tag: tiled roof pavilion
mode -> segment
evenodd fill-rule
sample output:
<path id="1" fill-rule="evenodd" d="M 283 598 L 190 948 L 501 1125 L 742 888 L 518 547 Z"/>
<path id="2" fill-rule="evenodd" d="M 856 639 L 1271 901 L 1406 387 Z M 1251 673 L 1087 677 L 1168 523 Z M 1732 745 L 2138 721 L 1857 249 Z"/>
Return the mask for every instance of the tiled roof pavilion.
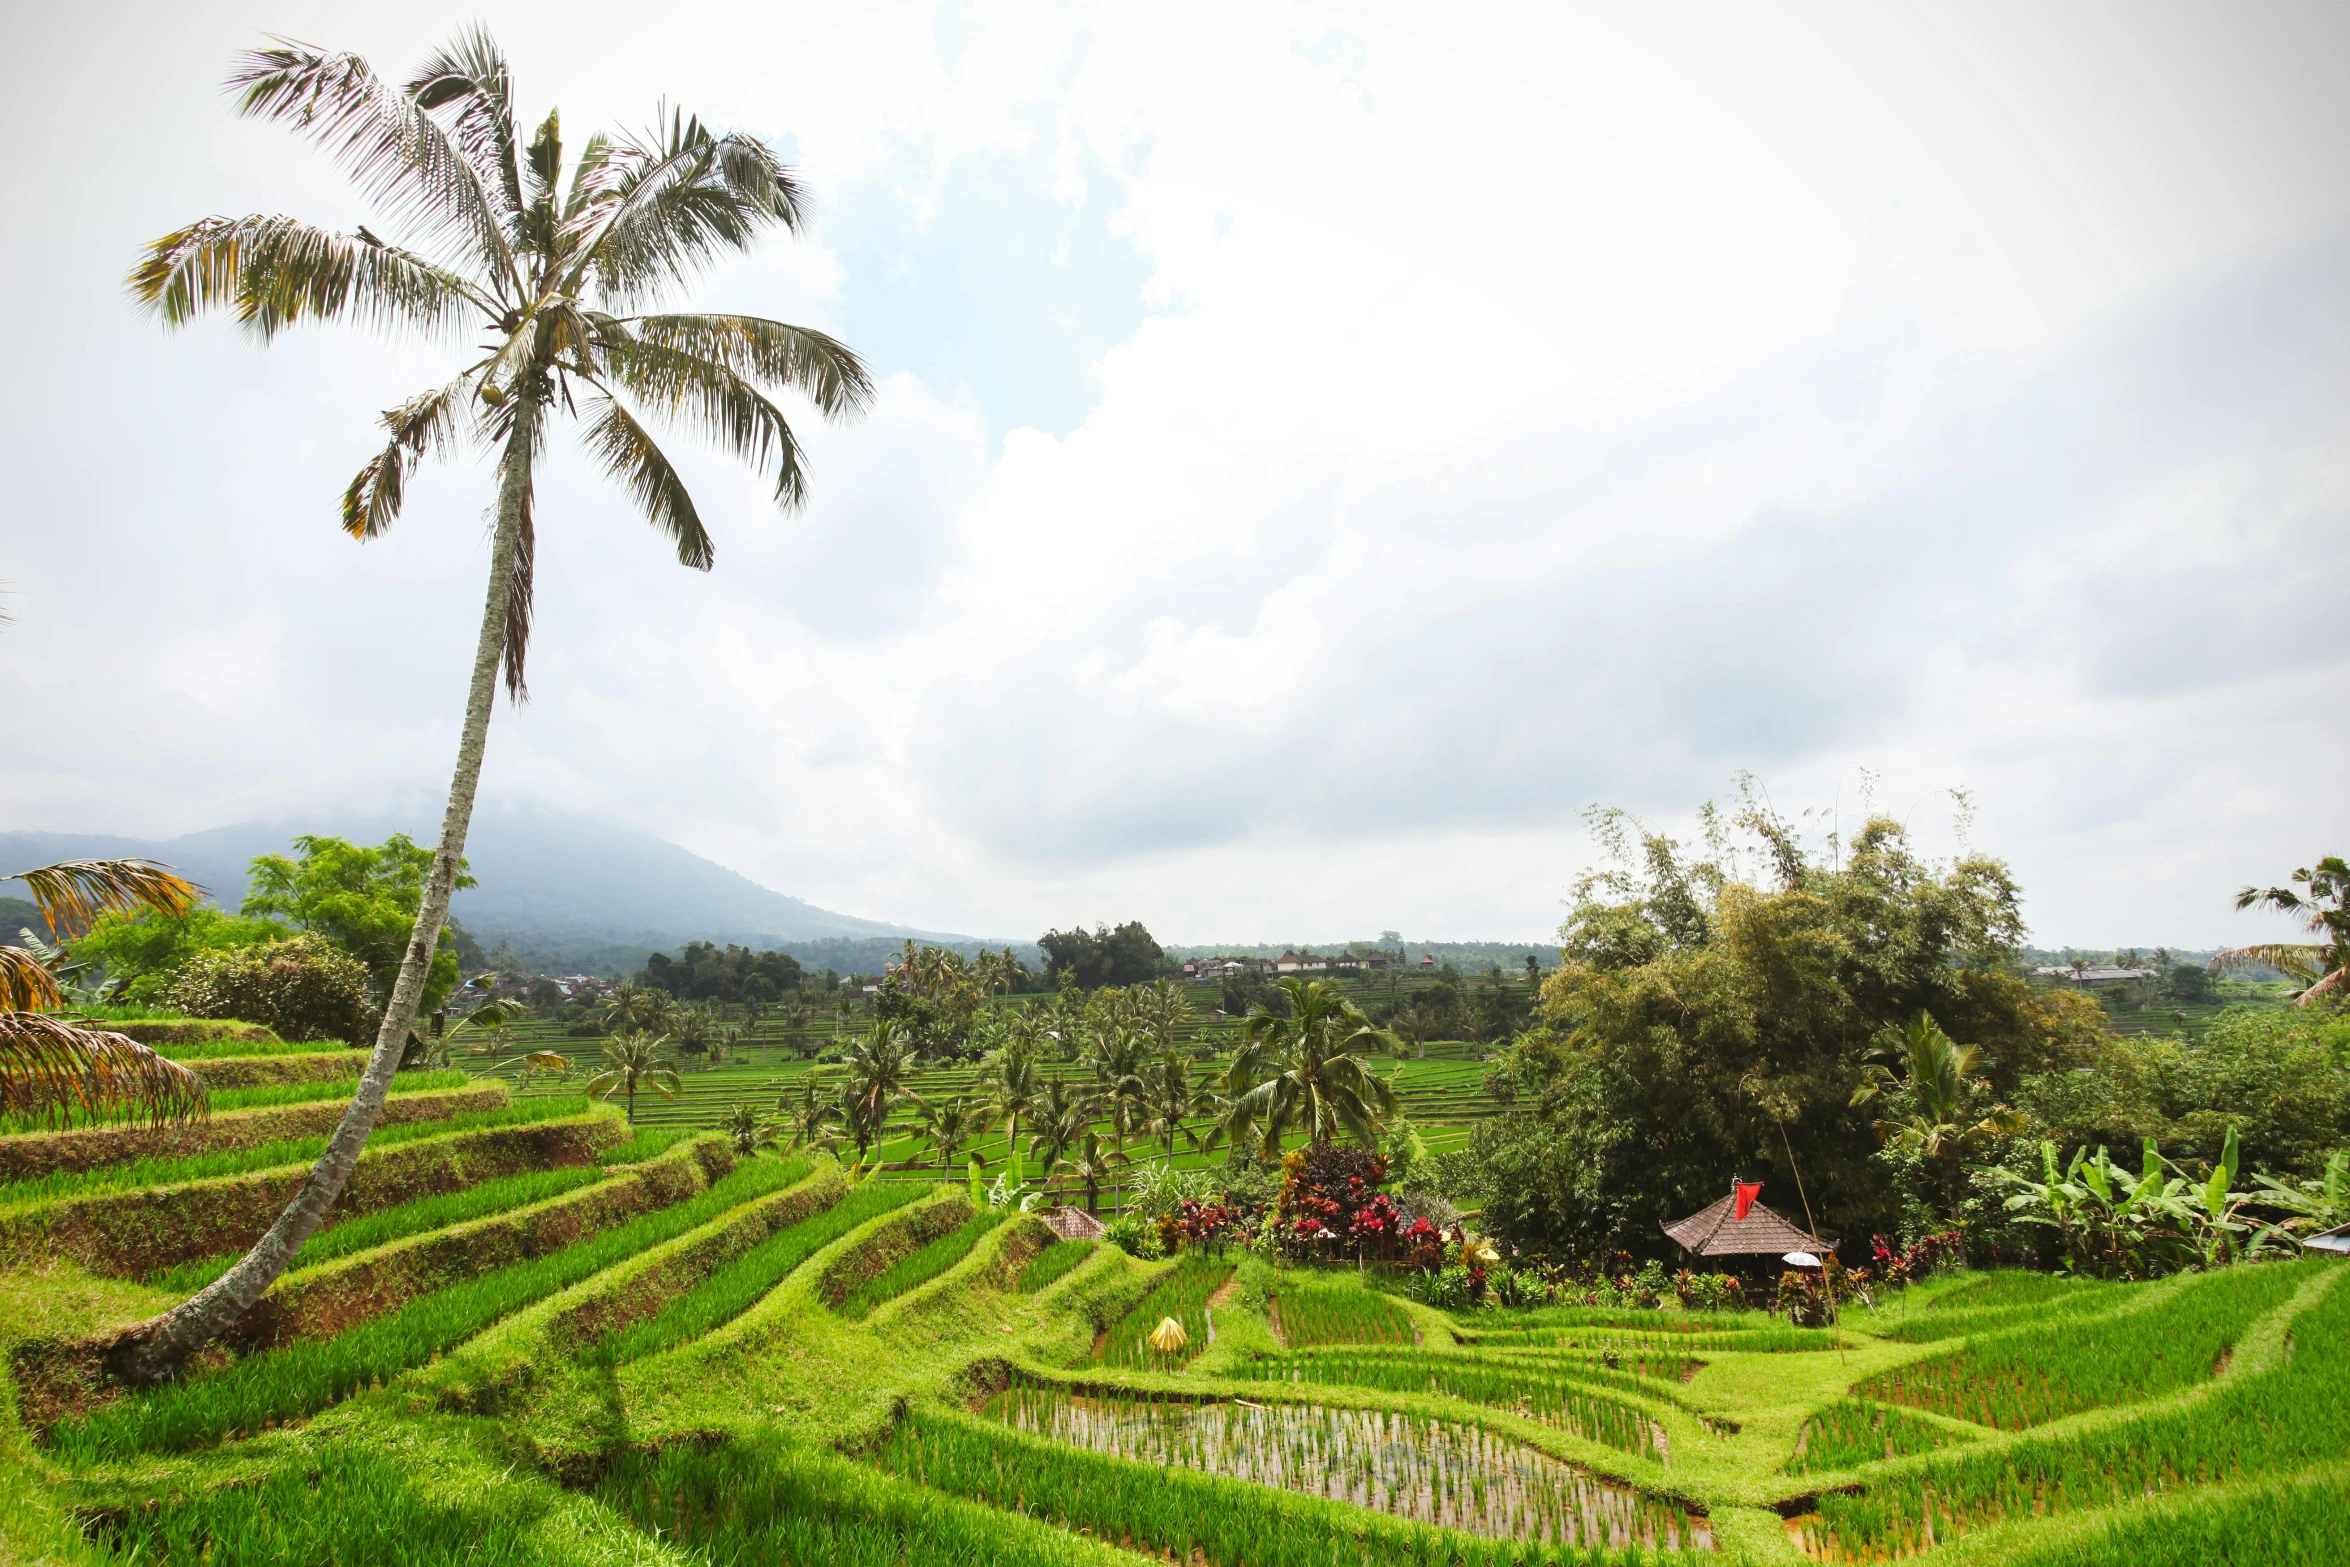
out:
<path id="1" fill-rule="evenodd" d="M 1734 1219 L 1734 1196 L 1726 1196 L 1691 1217 L 1663 1227 L 1667 1236 L 1697 1257 L 1753 1255 L 1779 1256 L 1799 1250 L 1823 1256 L 1831 1249 L 1831 1244 L 1801 1230 L 1758 1201 L 1751 1203 L 1744 1221 Z"/>

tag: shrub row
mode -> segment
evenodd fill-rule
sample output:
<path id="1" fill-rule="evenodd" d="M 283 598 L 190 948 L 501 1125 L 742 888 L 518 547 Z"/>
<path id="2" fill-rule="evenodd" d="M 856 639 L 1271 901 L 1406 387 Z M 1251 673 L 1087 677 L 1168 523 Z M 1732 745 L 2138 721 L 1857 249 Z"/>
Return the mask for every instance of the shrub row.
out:
<path id="1" fill-rule="evenodd" d="M 344 1049 L 321 1052 L 311 1047 L 300 1052 L 286 1051 L 268 1054 L 207 1057 L 184 1062 L 214 1092 L 278 1083 L 315 1082 L 352 1083 L 360 1076 L 369 1058 L 366 1052 Z"/>
<path id="2" fill-rule="evenodd" d="M 307 1162 L 150 1190 L 124 1191 L 45 1204 L 0 1215 L 0 1263 L 61 1256 L 99 1273 L 138 1278 L 188 1258 L 246 1249 L 267 1230 L 310 1173 Z M 363 1214 L 525 1170 L 593 1163 L 598 1149 L 619 1138 L 619 1119 L 606 1112 L 552 1119 L 530 1114 L 527 1104 L 485 1113 L 484 1124 L 411 1140 L 370 1141 L 329 1219 Z"/>
<path id="3" fill-rule="evenodd" d="M 178 1046 L 199 1044 L 266 1045 L 285 1043 L 266 1025 L 226 1019 L 177 1018 L 108 1022 L 103 1025 L 107 1030 L 152 1046 Z"/>
<path id="4" fill-rule="evenodd" d="M 219 1375 L 163 1386 L 50 1428 L 45 1438 L 61 1457 L 81 1465 L 125 1458 L 137 1453 L 189 1450 L 305 1417 L 432 1359 L 534 1301 L 569 1287 L 772 1190 L 794 1170 L 780 1161 L 756 1158 L 699 1194 L 552 1253 L 491 1272 L 423 1297 L 330 1340 L 306 1340 L 249 1357 Z"/>
<path id="5" fill-rule="evenodd" d="M 183 1158 L 209 1151 L 260 1146 L 328 1133 L 340 1119 L 353 1091 L 349 1082 L 294 1081 L 216 1093 L 212 1114 L 200 1119 L 162 1125 L 134 1122 L 0 1136 L 0 1183 L 28 1181 L 133 1161 Z M 465 1072 L 414 1073 L 396 1081 L 400 1093 L 386 1098 L 384 1124 L 445 1117 L 460 1108 L 486 1108 L 507 1102 L 503 1089 L 493 1084 L 477 1085 L 469 1099 L 456 1094 L 470 1083 Z"/>

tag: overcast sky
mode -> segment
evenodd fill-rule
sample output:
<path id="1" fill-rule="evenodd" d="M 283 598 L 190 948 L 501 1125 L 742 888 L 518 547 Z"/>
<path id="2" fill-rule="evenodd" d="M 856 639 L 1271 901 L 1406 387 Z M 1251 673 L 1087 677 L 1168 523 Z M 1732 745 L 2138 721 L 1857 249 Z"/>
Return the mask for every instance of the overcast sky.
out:
<path id="1" fill-rule="evenodd" d="M 149 835 L 348 808 L 438 817 L 486 569 L 486 464 L 432 471 L 389 538 L 358 546 L 333 521 L 382 408 L 446 377 L 451 351 L 326 329 L 257 349 L 224 322 L 169 335 L 132 312 L 120 283 L 141 242 L 203 214 L 284 211 L 347 227 L 371 216 L 322 154 L 232 113 L 217 84 L 261 28 L 364 53 L 388 76 L 477 15 L 509 50 L 530 119 L 560 103 L 567 135 L 650 122 L 658 98 L 773 140 L 803 170 L 819 216 L 690 296 L 834 330 L 869 358 L 882 394 L 858 427 L 801 426 L 815 455 L 812 505 L 779 517 L 758 478 L 697 452 L 689 472 L 720 551 L 713 573 L 689 573 L 560 437 L 542 494 L 533 702 L 494 721 L 484 796 L 635 821 L 777 888 L 845 912 L 990 935 L 1137 916 L 1171 940 L 1535 936 L 1556 927 L 1596 801 L 1674 825 L 1748 769 L 1782 810 L 1858 811 L 1865 784 L 1937 854 L 1954 846 L 1948 789 L 1973 793 L 1972 843 L 2013 863 L 2041 942 L 2215 944 L 2284 933 L 2227 907 L 2231 891 L 2350 844 L 2344 583 L 2350 580 L 2350 9 L 2337 5 L 1274 6 L 522 5 L 359 7 L 190 3 L 18 8 L 3 56 L 11 341 L 0 381 L 0 572 L 17 624 L 0 634 L 0 824 Z"/>

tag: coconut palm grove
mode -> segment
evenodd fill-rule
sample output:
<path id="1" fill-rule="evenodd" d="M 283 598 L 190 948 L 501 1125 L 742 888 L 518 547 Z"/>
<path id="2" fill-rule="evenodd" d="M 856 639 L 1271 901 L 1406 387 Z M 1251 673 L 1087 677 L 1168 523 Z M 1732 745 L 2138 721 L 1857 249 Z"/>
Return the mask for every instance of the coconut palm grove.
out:
<path id="1" fill-rule="evenodd" d="M 1600 807 L 1556 937 L 1511 953 L 1386 937 L 1293 950 L 1172 949 L 1139 921 L 1046 931 L 1034 943 L 868 942 L 861 973 L 778 950 L 696 941 L 603 973 L 553 974 L 452 924 L 485 763 L 526 686 L 537 563 L 571 519 L 546 497 L 549 441 L 574 435 L 645 556 L 708 572 L 745 509 L 661 443 L 715 447 L 788 518 L 818 486 L 805 432 L 868 414 L 880 379 L 840 337 L 727 308 L 733 260 L 805 234 L 811 205 L 774 142 L 667 104 L 645 130 L 524 121 L 497 41 L 471 28 L 398 78 L 351 54 L 273 38 L 235 66 L 233 108 L 340 168 L 374 217 L 349 229 L 278 214 L 196 217 L 123 260 L 132 304 L 160 331 L 222 316 L 267 344 L 340 321 L 439 357 L 434 380 L 388 410 L 333 513 L 354 541 L 386 535 L 429 463 L 484 456 L 488 572 L 438 839 L 299 837 L 224 888 L 141 856 L 0 866 L 30 906 L 0 965 L 0 1559 L 270 1567 L 857 1564 L 897 1567 L 1537 1567 L 1635 1563 L 2296 1564 L 2350 1561 L 2350 868 L 2320 851 L 2207 889 L 2214 910 L 2299 935 L 2195 953 L 2034 949 L 2017 872 L 1988 848 L 1930 848 L 1923 809 L 1782 807 L 1745 774 L 1687 836 Z"/>

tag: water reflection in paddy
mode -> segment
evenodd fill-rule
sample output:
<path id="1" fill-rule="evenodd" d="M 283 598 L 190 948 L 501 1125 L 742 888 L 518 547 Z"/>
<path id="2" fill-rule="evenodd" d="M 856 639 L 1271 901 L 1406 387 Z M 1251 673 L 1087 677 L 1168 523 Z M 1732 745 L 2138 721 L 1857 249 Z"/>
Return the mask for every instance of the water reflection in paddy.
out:
<path id="1" fill-rule="evenodd" d="M 986 1413 L 1014 1429 L 1110 1455 L 1153 1464 L 1175 1465 L 1323 1497 L 1435 1525 L 1495 1537 L 1568 1545 L 1711 1550 L 1714 1543 L 1708 1522 L 1635 1489 L 1596 1478 L 1533 1448 L 1469 1425 L 1386 1412 L 1294 1404 L 1158 1402 L 1070 1395 L 1048 1388 L 1015 1387 L 989 1400 Z"/>

